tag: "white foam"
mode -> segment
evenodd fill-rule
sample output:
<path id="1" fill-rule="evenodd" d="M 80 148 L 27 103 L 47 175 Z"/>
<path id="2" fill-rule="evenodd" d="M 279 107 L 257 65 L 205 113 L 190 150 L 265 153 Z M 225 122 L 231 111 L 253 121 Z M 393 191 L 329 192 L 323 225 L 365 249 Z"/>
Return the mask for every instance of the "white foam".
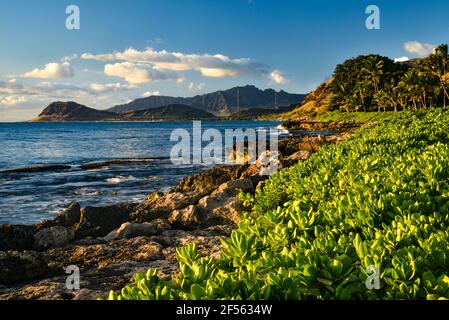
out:
<path id="1" fill-rule="evenodd" d="M 128 181 L 136 180 L 136 178 L 132 176 L 125 177 L 123 176 L 119 176 L 115 177 L 106 179 L 106 182 L 112 184 L 117 184 L 122 183 Z"/>

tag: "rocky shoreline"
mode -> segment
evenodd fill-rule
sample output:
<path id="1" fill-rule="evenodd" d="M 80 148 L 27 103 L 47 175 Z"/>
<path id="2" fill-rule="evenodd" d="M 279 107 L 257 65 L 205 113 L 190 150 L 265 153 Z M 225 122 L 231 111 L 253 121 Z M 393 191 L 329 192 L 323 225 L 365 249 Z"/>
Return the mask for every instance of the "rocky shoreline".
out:
<path id="1" fill-rule="evenodd" d="M 109 290 L 118 290 L 131 281 L 133 273 L 143 272 L 150 268 L 158 268 L 163 274 L 171 274 L 177 271 L 176 248 L 195 242 L 201 254 L 218 258 L 221 251 L 221 240 L 228 236 L 237 224 L 241 213 L 246 209 L 236 195 L 241 191 L 253 193 L 262 188 L 266 177 L 260 174 L 263 166 L 260 162 L 250 165 L 222 166 L 214 167 L 183 179 L 177 187 L 166 193 L 154 192 L 144 203 L 129 203 L 103 207 L 80 207 L 78 203 L 74 203 L 52 221 L 43 221 L 34 225 L 0 225 L 0 300 L 19 299 L 73 299 L 78 300 L 95 299 L 106 296 Z M 353 123 L 326 124 L 309 122 L 306 126 L 290 121 L 283 126 L 287 129 L 303 129 L 313 131 L 339 129 L 333 134 L 319 135 L 308 135 L 298 132 L 279 141 L 279 164 L 281 169 L 307 159 L 324 145 L 342 141 L 354 132 L 359 126 Z M 66 268 L 70 266 L 77 266 L 80 271 L 80 290 L 67 290 L 66 285 Z"/>

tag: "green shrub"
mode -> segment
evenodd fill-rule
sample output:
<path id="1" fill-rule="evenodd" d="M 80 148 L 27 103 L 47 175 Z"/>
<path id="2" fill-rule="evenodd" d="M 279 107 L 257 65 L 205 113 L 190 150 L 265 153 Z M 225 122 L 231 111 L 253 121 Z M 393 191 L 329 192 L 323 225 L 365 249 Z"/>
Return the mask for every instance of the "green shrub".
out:
<path id="1" fill-rule="evenodd" d="M 254 196 L 245 195 L 245 202 L 253 207 L 251 212 L 246 213 L 238 227 L 223 243 L 224 249 L 220 259 L 201 258 L 194 245 L 178 249 L 179 273 L 172 277 L 159 277 L 156 270 L 136 275 L 134 282 L 123 289 L 120 295 L 111 294 L 110 299 L 438 299 L 449 298 L 449 111 L 441 110 L 422 113 L 400 113 L 375 126 L 360 130 L 355 136 L 341 143 L 325 147 L 307 161 L 273 175 L 267 182 L 265 188 Z M 380 289 L 370 290 L 365 286 L 366 268 L 375 265 L 380 271 Z"/>

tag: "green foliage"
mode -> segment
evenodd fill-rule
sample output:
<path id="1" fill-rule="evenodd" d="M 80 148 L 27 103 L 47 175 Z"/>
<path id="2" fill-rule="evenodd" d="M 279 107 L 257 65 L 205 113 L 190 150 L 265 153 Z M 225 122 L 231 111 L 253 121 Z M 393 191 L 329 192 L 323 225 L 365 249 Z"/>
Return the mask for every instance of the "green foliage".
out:
<path id="1" fill-rule="evenodd" d="M 360 56 L 346 61 L 336 67 L 334 74 L 333 97 L 332 102 L 333 108 L 348 112 L 361 111 L 375 111 L 420 110 L 432 108 L 438 105 L 446 106 L 446 102 L 449 97 L 447 75 L 447 66 L 449 59 L 447 45 L 440 45 L 435 53 L 424 59 L 417 59 L 408 63 L 395 63 L 388 58 L 376 55 Z"/>
<path id="2" fill-rule="evenodd" d="M 133 283 L 124 288 L 119 296 L 111 292 L 110 299 L 445 299 L 449 297 L 449 112 L 446 108 L 429 112 L 401 112 L 389 117 L 380 124 L 362 129 L 352 138 L 336 145 L 326 146 L 305 162 L 301 162 L 270 177 L 263 190 L 245 198 L 245 202 L 253 207 L 246 213 L 239 226 L 223 244 L 224 249 L 220 259 L 201 258 L 194 244 L 178 250 L 179 273 L 172 277 L 159 277 L 154 269 L 136 276 Z M 365 284 L 367 266 L 376 266 L 380 271 L 380 290 L 368 290 Z"/>

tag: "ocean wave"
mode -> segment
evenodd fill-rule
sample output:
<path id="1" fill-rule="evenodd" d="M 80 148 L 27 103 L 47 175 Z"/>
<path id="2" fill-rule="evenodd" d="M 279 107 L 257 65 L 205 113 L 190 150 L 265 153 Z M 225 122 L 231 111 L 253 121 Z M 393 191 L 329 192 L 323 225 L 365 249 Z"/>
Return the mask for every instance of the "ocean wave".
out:
<path id="1" fill-rule="evenodd" d="M 118 177 L 114 177 L 106 179 L 106 182 L 112 184 L 117 184 L 129 181 L 137 180 L 138 179 L 132 176 L 125 177 L 123 176 L 116 176 Z"/>

